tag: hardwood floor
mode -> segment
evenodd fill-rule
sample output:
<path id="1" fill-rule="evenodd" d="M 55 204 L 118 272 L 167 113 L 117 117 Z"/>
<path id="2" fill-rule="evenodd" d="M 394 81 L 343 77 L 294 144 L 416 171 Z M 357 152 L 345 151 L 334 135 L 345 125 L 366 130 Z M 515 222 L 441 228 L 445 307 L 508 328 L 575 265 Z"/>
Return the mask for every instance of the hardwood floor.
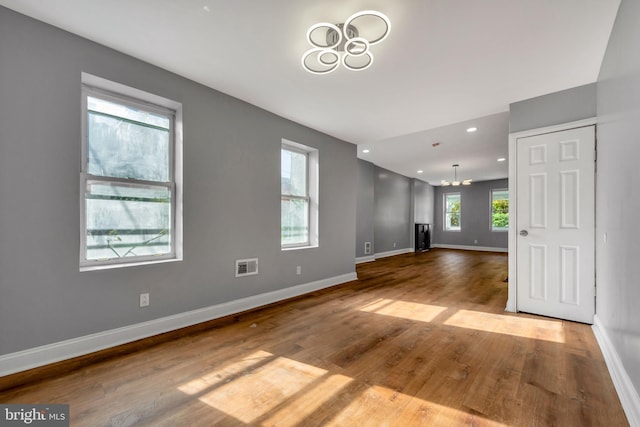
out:
<path id="1" fill-rule="evenodd" d="M 359 280 L 270 307 L 209 323 L 208 328 L 168 341 L 148 340 L 149 347 L 94 363 L 58 377 L 0 392 L 1 403 L 70 403 L 71 426 L 276 426 L 623 426 L 628 425 L 590 326 L 536 316 L 505 313 L 507 256 L 502 254 L 436 249 L 429 252 L 397 256 L 357 266 Z"/>

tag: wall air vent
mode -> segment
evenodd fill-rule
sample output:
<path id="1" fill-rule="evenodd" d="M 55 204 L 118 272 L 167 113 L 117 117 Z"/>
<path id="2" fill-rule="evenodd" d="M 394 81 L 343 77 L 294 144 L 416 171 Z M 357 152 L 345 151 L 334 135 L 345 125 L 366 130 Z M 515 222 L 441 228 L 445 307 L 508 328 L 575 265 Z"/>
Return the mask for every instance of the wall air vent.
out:
<path id="1" fill-rule="evenodd" d="M 235 265 L 235 277 L 241 277 L 258 274 L 258 258 L 253 258 L 255 259 L 250 259 L 236 260 Z"/>

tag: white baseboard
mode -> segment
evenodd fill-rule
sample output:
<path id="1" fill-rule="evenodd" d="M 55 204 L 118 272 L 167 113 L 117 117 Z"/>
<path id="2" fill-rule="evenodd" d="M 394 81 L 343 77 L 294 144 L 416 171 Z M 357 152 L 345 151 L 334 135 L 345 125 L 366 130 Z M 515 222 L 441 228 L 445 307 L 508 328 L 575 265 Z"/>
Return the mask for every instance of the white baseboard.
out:
<path id="1" fill-rule="evenodd" d="M 346 274 L 232 301 L 124 327 L 76 338 L 0 356 L 0 377 L 80 356 L 167 332 L 252 309 L 322 289 L 358 279 L 355 272 Z"/>
<path id="2" fill-rule="evenodd" d="M 399 249 L 391 251 L 383 252 L 379 253 L 375 253 L 374 257 L 376 259 L 388 257 L 398 255 L 409 253 L 413 253 L 415 249 L 411 248 L 402 248 L 404 249 Z"/>
<path id="3" fill-rule="evenodd" d="M 607 333 L 606 329 L 599 320 L 597 314 L 594 318 L 594 323 L 592 327 L 594 334 L 602 352 L 609 372 L 620 400 L 628 421 L 631 427 L 640 427 L 640 398 L 638 392 L 635 388 L 615 348 L 612 344 Z"/>
<path id="4" fill-rule="evenodd" d="M 492 247 L 476 246 L 457 245 L 443 244 L 436 244 L 431 245 L 432 248 L 440 248 L 453 249 L 466 250 L 479 251 L 498 252 L 502 252 L 507 253 L 509 249 L 505 248 Z"/>
<path id="5" fill-rule="evenodd" d="M 357 264 L 375 261 L 377 259 L 394 256 L 403 254 L 408 253 L 413 253 L 415 249 L 409 248 L 402 249 L 391 251 L 379 253 L 375 253 L 374 255 L 365 256 L 363 257 L 359 257 L 355 259 L 355 263 Z"/>

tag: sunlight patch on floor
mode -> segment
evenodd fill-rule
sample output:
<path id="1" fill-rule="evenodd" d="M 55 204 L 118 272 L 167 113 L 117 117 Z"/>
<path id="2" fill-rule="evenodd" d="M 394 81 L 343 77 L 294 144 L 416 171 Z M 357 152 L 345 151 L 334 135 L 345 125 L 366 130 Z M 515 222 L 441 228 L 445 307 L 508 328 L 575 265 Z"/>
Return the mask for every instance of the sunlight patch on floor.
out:
<path id="1" fill-rule="evenodd" d="M 312 383 L 327 374 L 326 370 L 283 357 L 274 357 L 271 353 L 259 351 L 233 364 L 229 365 L 220 371 L 215 371 L 179 387 L 181 391 L 189 395 L 200 394 L 198 400 L 245 423 L 250 423 L 282 404 Z M 337 386 L 342 382 L 341 378 L 330 377 L 327 381 L 333 381 Z"/>
<path id="2" fill-rule="evenodd" d="M 510 316 L 467 310 L 459 310 L 447 319 L 443 324 L 457 327 L 466 328 L 487 332 L 505 334 L 520 337 L 550 341 L 560 343 L 565 343 L 565 338 L 563 325 L 561 321 L 529 318 Z"/>
<path id="3" fill-rule="evenodd" d="M 371 386 L 351 401 L 349 405 L 336 414 L 326 426 L 342 427 L 350 424 L 350 420 L 370 420 L 368 424 L 364 422 L 358 425 L 381 425 L 379 420 L 394 420 L 387 425 L 410 426 L 414 425 L 447 426 L 462 425 L 460 420 L 466 420 L 465 425 L 477 425 L 499 427 L 506 427 L 504 424 L 462 411 L 411 396 L 380 386 Z"/>
<path id="4" fill-rule="evenodd" d="M 284 407 L 269 415 L 261 425 L 272 426 L 272 425 L 285 426 L 296 426 L 303 425 L 305 418 L 311 415 L 333 397 L 340 393 L 343 388 L 353 381 L 351 378 L 341 375 L 331 375 L 307 392 L 287 403 Z"/>
<path id="5" fill-rule="evenodd" d="M 263 363 L 275 357 L 273 354 L 265 351 L 258 351 L 249 355 L 234 363 L 217 370 L 212 371 L 179 387 L 179 390 L 189 395 L 195 395 L 217 385 L 231 381 L 236 376 L 256 365 Z"/>
<path id="6" fill-rule="evenodd" d="M 385 315 L 426 322 L 430 322 L 447 309 L 446 307 L 417 303 L 394 300 L 386 299 L 380 299 L 359 308 L 362 311 Z"/>

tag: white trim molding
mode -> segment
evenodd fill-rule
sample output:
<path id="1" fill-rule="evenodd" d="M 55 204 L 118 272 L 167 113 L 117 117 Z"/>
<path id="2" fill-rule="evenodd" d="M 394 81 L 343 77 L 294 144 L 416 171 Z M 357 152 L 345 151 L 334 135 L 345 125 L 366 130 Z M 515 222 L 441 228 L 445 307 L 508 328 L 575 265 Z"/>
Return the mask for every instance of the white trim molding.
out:
<path id="1" fill-rule="evenodd" d="M 606 329 L 599 320 L 598 316 L 595 314 L 592 329 L 602 352 L 605 361 L 613 383 L 630 426 L 635 427 L 640 426 L 640 397 L 625 369 L 620 358 L 607 333 Z"/>
<path id="2" fill-rule="evenodd" d="M 509 249 L 505 248 L 496 247 L 474 246 L 462 245 L 440 244 L 432 244 L 431 247 L 434 248 L 440 248 L 451 249 L 464 250 L 479 251 L 496 252 L 500 252 L 507 253 Z"/>
<path id="3" fill-rule="evenodd" d="M 145 322 L 46 345 L 0 356 L 0 377 L 31 369 L 80 356 L 193 325 L 249 310 L 348 282 L 357 279 L 356 272 L 350 273 L 244 298 Z"/>
<path id="4" fill-rule="evenodd" d="M 376 256 L 365 256 L 363 257 L 357 257 L 355 260 L 355 264 L 365 263 L 370 262 L 372 262 L 376 260 Z"/>
<path id="5" fill-rule="evenodd" d="M 391 251 L 377 253 L 374 255 L 375 259 L 385 258 L 388 257 L 409 253 L 413 253 L 415 249 L 411 248 L 402 248 L 404 249 L 399 249 Z"/>

